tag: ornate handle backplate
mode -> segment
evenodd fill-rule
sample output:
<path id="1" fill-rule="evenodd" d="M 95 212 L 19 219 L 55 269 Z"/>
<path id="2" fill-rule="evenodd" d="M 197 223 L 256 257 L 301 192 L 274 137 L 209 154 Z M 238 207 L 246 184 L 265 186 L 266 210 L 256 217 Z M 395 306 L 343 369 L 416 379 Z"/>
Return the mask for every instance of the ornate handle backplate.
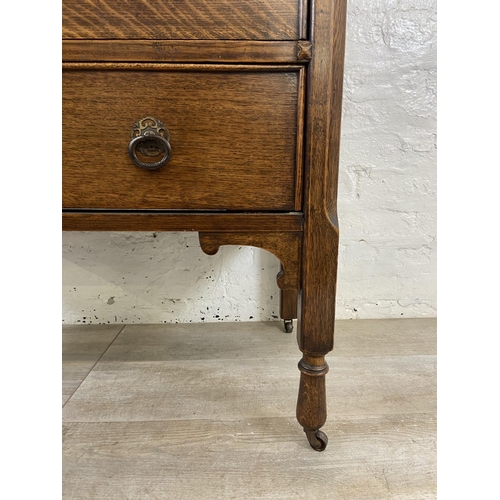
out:
<path id="1" fill-rule="evenodd" d="M 170 132 L 161 121 L 153 117 L 148 116 L 141 119 L 133 125 L 131 136 L 132 138 L 128 147 L 129 154 L 134 163 L 139 167 L 149 170 L 155 170 L 160 168 L 166 164 L 170 159 L 171 155 Z M 159 161 L 155 162 L 144 162 L 139 159 L 137 155 L 138 150 L 143 156 L 154 157 L 163 155 Z"/>

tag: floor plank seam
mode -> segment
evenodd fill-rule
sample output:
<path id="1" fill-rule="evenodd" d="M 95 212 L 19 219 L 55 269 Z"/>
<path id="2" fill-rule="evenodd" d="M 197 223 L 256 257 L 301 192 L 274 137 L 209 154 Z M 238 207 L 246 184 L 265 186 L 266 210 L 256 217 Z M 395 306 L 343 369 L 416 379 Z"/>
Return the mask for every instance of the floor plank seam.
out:
<path id="1" fill-rule="evenodd" d="M 63 408 L 65 407 L 67 403 L 71 400 L 73 396 L 87 378 L 89 375 L 93 370 L 97 364 L 115 341 L 116 339 L 124 329 L 126 325 L 123 325 L 121 329 L 120 329 L 112 340 L 93 365 L 87 374 L 71 394 L 62 407 Z"/>
<path id="2" fill-rule="evenodd" d="M 226 358 L 222 357 L 215 359 L 210 359 L 202 357 L 198 358 L 180 359 L 163 359 L 127 360 L 114 359 L 111 361 L 105 361 L 103 362 L 115 363 L 120 361 L 126 363 L 130 366 L 135 365 L 180 365 L 185 364 L 189 366 L 198 361 L 208 364 L 220 365 L 220 361 L 252 361 L 257 360 L 263 362 L 269 362 L 278 359 L 291 362 L 291 366 L 295 369 L 297 364 L 296 357 L 288 356 L 277 356 L 271 357 L 268 356 L 264 357 L 250 357 Z M 369 359 L 374 360 L 378 358 L 382 360 L 389 358 L 394 359 L 398 358 L 402 360 L 410 360 L 414 358 L 419 358 L 424 360 L 437 359 L 436 355 L 430 354 L 404 354 L 402 355 L 391 355 L 377 356 L 373 355 L 363 356 L 365 355 L 356 356 L 350 355 L 346 356 L 342 355 L 326 358 L 329 363 L 331 369 L 337 359 L 348 360 L 360 360 Z M 92 371 L 97 363 L 92 367 Z"/>
<path id="3" fill-rule="evenodd" d="M 191 422 L 195 421 L 214 422 L 225 422 L 229 423 L 240 422 L 244 422 L 254 420 L 279 420 L 283 419 L 288 420 L 295 421 L 295 415 L 277 417 L 273 416 L 251 417 L 243 419 L 236 417 L 234 419 L 228 418 L 205 418 L 201 417 L 193 418 L 176 418 L 149 420 L 145 419 L 137 420 L 133 419 L 123 420 L 82 420 L 64 419 L 62 424 L 116 424 L 139 423 L 156 423 L 179 422 Z M 424 411 L 413 412 L 389 413 L 391 412 L 381 413 L 368 413 L 364 414 L 354 413 L 331 414 L 327 417 L 332 421 L 348 418 L 363 419 L 390 417 L 403 416 L 415 417 L 420 416 L 437 417 L 437 411 Z"/>

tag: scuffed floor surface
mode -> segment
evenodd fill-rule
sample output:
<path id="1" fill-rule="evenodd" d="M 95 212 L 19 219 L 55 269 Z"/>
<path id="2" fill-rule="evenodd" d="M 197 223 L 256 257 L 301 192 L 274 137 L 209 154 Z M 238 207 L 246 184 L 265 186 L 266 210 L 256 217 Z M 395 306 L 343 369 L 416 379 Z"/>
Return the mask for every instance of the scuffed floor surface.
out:
<path id="1" fill-rule="evenodd" d="M 284 333 L 279 322 L 262 323 L 77 326 L 63 326 L 63 498 L 77 500 L 222 499 L 415 500 L 436 498 L 436 321 L 432 319 L 337 321 L 335 352 L 328 357 L 330 368 L 327 380 L 329 418 L 323 429 L 329 435 L 329 445 L 324 453 L 313 452 L 294 416 L 299 377 L 297 363 L 300 358 L 294 335 Z"/>

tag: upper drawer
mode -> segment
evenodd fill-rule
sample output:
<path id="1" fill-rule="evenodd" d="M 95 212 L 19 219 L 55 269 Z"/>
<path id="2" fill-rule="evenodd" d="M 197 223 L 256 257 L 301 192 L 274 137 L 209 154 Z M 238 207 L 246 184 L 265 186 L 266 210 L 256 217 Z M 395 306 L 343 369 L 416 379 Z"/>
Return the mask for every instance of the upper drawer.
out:
<path id="1" fill-rule="evenodd" d="M 63 75 L 63 207 L 68 208 L 109 209 L 293 210 L 300 206 L 300 191 L 302 147 L 304 68 L 289 66 L 226 66 L 216 65 L 78 64 L 67 65 Z M 161 121 L 170 133 L 171 157 L 167 164 L 155 170 L 140 169 L 130 158 L 133 125 L 145 117 L 153 117 Z M 151 158 L 142 157 L 145 163 L 155 162 L 165 156 L 162 151 Z"/>
<path id="2" fill-rule="evenodd" d="M 158 40 L 162 39 L 279 40 L 296 40 L 304 37 L 305 24 L 306 0 L 193 0 L 189 1 L 141 0 L 63 0 L 63 38 L 84 39 L 147 39 Z"/>

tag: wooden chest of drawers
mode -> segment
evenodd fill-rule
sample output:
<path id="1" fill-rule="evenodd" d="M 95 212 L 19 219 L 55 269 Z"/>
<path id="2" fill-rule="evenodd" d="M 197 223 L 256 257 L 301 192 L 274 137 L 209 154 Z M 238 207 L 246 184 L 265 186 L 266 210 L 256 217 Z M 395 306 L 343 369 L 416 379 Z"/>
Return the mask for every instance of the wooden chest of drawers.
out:
<path id="1" fill-rule="evenodd" d="M 63 230 L 162 231 L 198 231 L 202 250 L 213 255 L 221 245 L 249 245 L 263 248 L 278 256 L 283 267 L 277 278 L 281 293 L 281 314 L 288 331 L 297 317 L 297 339 L 302 355 L 297 417 L 313 449 L 324 451 L 328 439 L 320 429 L 326 421 L 325 375 L 329 369 L 324 357 L 333 347 L 338 239 L 336 207 L 346 0 L 199 0 L 171 2 L 164 0 L 121 1 L 63 0 Z"/>

